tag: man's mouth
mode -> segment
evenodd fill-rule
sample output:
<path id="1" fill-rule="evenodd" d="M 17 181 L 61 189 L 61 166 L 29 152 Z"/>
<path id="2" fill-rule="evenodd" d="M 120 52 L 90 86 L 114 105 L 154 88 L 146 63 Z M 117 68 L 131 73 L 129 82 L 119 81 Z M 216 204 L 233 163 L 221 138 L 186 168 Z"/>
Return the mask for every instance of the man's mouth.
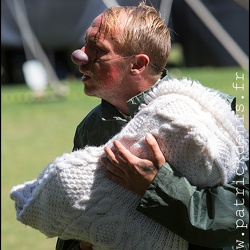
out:
<path id="1" fill-rule="evenodd" d="M 92 78 L 88 75 L 84 74 L 83 75 L 81 79 L 83 83 L 84 82 Z"/>

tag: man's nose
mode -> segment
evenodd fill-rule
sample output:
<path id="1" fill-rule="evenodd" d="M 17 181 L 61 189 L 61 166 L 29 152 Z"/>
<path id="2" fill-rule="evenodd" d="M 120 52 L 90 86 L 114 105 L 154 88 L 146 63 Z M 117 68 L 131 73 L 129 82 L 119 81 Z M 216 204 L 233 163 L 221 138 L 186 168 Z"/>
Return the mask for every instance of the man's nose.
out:
<path id="1" fill-rule="evenodd" d="M 71 55 L 71 59 L 73 62 L 74 63 L 77 65 L 86 64 L 89 62 L 89 58 L 88 58 L 87 54 L 80 49 L 76 49 L 78 50 L 73 51 Z"/>

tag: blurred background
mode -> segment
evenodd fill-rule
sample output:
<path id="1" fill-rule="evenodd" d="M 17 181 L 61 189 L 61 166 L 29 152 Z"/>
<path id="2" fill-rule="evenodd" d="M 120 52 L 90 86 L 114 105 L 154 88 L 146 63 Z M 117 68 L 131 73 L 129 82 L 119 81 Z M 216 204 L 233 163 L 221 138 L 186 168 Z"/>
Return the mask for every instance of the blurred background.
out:
<path id="1" fill-rule="evenodd" d="M 1 0 L 1 136 L 1 250 L 27 250 L 31 249 L 42 250 L 55 249 L 56 239 L 48 239 L 39 232 L 23 225 L 16 220 L 15 215 L 14 203 L 9 197 L 9 191 L 13 186 L 35 178 L 55 157 L 72 150 L 74 133 L 77 125 L 100 100 L 96 98 L 84 95 L 83 88 L 77 66 L 71 62 L 71 52 L 83 46 L 85 33 L 94 18 L 107 8 L 113 5 L 138 5 L 139 0 Z M 171 30 L 172 48 L 167 67 L 171 77 L 188 77 L 199 81 L 204 85 L 227 93 L 237 97 L 237 112 L 243 119 L 248 130 L 249 127 L 249 0 L 222 0 L 218 1 L 210 0 L 152 0 L 147 2 L 159 10 Z"/>
<path id="2" fill-rule="evenodd" d="M 48 68 L 43 58 L 41 50 L 45 53 L 57 76 L 61 80 L 73 75 L 78 75 L 77 67 L 72 64 L 70 58 L 71 52 L 84 44 L 85 33 L 93 19 L 107 7 L 114 5 L 137 5 L 140 0 L 113 0 L 109 1 L 93 0 L 21 0 L 1 0 L 1 84 L 13 84 L 24 83 L 24 75 L 21 67 L 25 61 L 33 59 L 40 60 Z M 186 0 L 150 0 L 154 7 L 160 10 L 171 30 L 173 48 L 176 44 L 181 51 L 182 57 L 177 61 L 170 61 L 168 67 L 174 66 L 183 67 L 216 66 L 228 66 L 239 65 L 248 70 L 249 40 L 249 0 L 222 0 L 218 1 L 210 0 L 194 1 Z"/>

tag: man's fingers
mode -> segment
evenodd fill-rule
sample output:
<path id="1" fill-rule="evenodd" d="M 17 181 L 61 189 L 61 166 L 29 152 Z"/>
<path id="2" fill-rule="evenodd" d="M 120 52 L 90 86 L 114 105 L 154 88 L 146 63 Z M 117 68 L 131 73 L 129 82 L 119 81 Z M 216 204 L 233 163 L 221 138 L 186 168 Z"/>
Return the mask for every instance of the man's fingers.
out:
<path id="1" fill-rule="evenodd" d="M 153 154 L 155 158 L 156 163 L 159 167 L 163 165 L 166 161 L 166 160 L 157 142 L 155 138 L 152 134 L 148 133 L 145 138 L 147 143 Z"/>
<path id="2" fill-rule="evenodd" d="M 113 143 L 119 153 L 119 155 L 125 162 L 129 162 L 129 158 L 130 160 L 134 158 L 134 155 L 132 154 L 131 153 L 128 149 L 125 149 L 127 148 L 123 146 L 122 143 L 118 142 L 120 141 L 115 140 Z"/>
<path id="3" fill-rule="evenodd" d="M 126 187 L 126 182 L 120 177 L 116 175 L 115 175 L 111 172 L 107 170 L 105 173 L 106 177 L 113 181 L 115 183 L 116 183 L 121 186 Z"/>
<path id="4" fill-rule="evenodd" d="M 161 166 L 165 161 L 165 159 L 159 148 L 158 144 L 154 137 L 147 136 L 149 137 L 146 140 L 150 149 L 153 151 L 154 157 L 153 161 L 139 158 L 131 153 L 131 152 L 118 141 L 113 141 L 114 148 L 105 147 L 105 150 L 107 157 L 102 158 L 101 161 L 106 169 L 105 175 L 114 182 L 140 195 L 144 195 L 143 194 L 155 176 L 158 170 L 157 166 Z"/>
<path id="5" fill-rule="evenodd" d="M 81 250 L 92 250 L 92 246 L 94 246 L 92 244 L 84 241 L 80 241 L 79 245 Z"/>
<path id="6" fill-rule="evenodd" d="M 118 164 L 119 163 L 117 157 L 117 155 L 113 153 L 113 151 L 108 147 L 104 147 L 104 150 L 106 154 L 110 161 L 114 164 Z"/>
<path id="7" fill-rule="evenodd" d="M 115 165 L 108 159 L 104 157 L 102 159 L 101 157 L 101 162 L 106 168 L 109 172 L 116 176 L 121 177 L 125 174 L 124 173 L 120 167 Z"/>

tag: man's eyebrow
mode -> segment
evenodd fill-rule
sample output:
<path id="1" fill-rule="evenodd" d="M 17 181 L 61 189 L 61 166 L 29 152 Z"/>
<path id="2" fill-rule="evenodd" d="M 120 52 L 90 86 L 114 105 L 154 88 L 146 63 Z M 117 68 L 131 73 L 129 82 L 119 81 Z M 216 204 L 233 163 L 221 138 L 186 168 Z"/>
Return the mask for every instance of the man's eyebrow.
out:
<path id="1" fill-rule="evenodd" d="M 85 43 L 90 42 L 96 43 L 96 36 L 89 36 L 86 34 L 85 38 L 84 36 Z"/>

